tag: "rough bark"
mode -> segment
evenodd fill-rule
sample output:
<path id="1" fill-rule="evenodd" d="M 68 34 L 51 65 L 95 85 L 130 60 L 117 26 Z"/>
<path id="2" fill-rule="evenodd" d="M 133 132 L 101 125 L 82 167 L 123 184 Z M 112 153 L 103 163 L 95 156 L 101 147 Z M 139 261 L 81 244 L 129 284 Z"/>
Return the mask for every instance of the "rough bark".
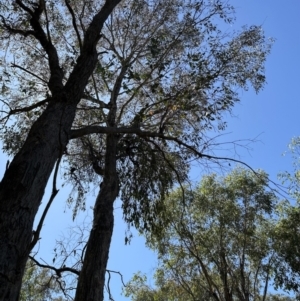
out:
<path id="1" fill-rule="evenodd" d="M 0 184 L 0 300 L 17 300 L 21 284 L 22 277 L 26 261 L 30 251 L 30 245 L 33 233 L 32 234 L 33 221 L 44 193 L 44 190 L 56 160 L 64 149 L 68 140 L 68 134 L 73 120 L 76 106 L 68 106 L 62 102 L 53 102 L 48 107 L 32 128 L 24 145 L 20 151 L 15 157 L 6 172 L 3 179 Z"/>
<path id="2" fill-rule="evenodd" d="M 103 296 L 105 281 L 105 275 L 114 223 L 113 208 L 114 202 L 118 195 L 119 191 L 118 175 L 116 169 L 116 159 L 117 137 L 113 135 L 108 135 L 106 145 L 107 149 L 105 161 L 105 170 L 99 193 L 97 197 L 94 209 L 94 216 L 93 225 L 87 245 L 82 270 L 80 273 L 76 292 L 75 301 L 79 301 L 83 300 L 90 301 L 102 301 L 104 296 Z"/>
<path id="3" fill-rule="evenodd" d="M 0 301 L 18 301 L 22 277 L 31 246 L 33 221 L 44 193 L 47 182 L 56 161 L 64 150 L 68 142 L 70 130 L 73 122 L 77 105 L 82 95 L 87 82 L 93 71 L 97 61 L 96 45 L 100 38 L 100 33 L 105 21 L 120 0 L 107 0 L 100 12 L 96 14 L 86 33 L 81 54 L 64 88 L 60 86 L 59 80 L 50 78 L 49 86 L 53 94 L 53 98 L 49 100 L 49 105 L 32 127 L 22 148 L 12 161 L 0 184 Z M 52 71 L 57 74 L 58 69 Z"/>

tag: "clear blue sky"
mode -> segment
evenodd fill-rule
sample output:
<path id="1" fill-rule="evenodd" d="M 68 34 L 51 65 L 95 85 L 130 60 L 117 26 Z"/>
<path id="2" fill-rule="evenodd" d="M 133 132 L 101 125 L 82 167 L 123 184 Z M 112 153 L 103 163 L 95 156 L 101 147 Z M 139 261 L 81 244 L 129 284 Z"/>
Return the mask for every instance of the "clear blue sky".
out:
<path id="1" fill-rule="evenodd" d="M 257 96 L 253 91 L 243 92 L 241 98 L 241 103 L 236 106 L 233 111 L 234 117 L 227 117 L 228 124 L 226 140 L 249 139 L 259 136 L 259 142 L 253 143 L 251 152 L 239 150 L 240 159 L 255 168 L 261 168 L 268 172 L 272 180 L 277 181 L 277 174 L 282 171 L 291 169 L 291 161 L 289 157 L 283 157 L 282 155 L 292 137 L 300 135 L 299 119 L 300 107 L 299 97 L 300 81 L 300 0 L 229 0 L 236 8 L 237 21 L 232 27 L 237 30 L 243 25 L 262 25 L 266 35 L 276 39 L 266 65 L 267 86 Z M 126 226 L 122 221 L 122 213 L 116 203 L 115 218 L 115 227 L 108 268 L 113 270 L 120 271 L 124 276 L 125 281 L 128 281 L 134 272 L 140 271 L 150 276 L 155 268 L 156 259 L 154 254 L 145 248 L 142 238 L 135 234 L 130 246 L 124 246 L 124 237 Z M 71 210 L 67 209 L 65 202 L 68 193 L 67 189 L 63 189 L 59 194 L 45 222 L 45 227 L 42 232 L 42 237 L 39 256 L 50 262 L 53 257 L 52 252 L 56 239 L 60 236 L 66 227 L 74 225 L 71 218 Z M 116 301 L 129 300 L 120 296 L 121 284 L 117 275 L 113 277 L 112 293 Z M 74 222 L 80 225 L 80 219 L 91 213 L 89 207 L 93 205 L 94 198 L 91 194 L 87 207 L 88 211 Z M 6 159 L 4 155 L 0 154 L 0 174 L 4 173 Z M 192 175 L 197 178 L 200 173 L 194 170 Z"/>

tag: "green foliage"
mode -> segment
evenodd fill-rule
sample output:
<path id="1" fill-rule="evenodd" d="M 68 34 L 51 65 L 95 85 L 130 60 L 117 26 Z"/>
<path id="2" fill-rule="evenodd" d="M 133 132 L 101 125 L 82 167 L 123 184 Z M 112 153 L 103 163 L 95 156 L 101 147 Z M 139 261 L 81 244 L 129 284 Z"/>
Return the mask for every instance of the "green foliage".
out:
<path id="1" fill-rule="evenodd" d="M 133 276 L 133 277 L 129 283 L 128 282 L 124 291 L 124 295 L 127 297 L 131 297 L 131 301 L 161 301 L 190 300 L 191 298 L 188 292 L 186 292 L 184 288 L 180 286 L 175 282 L 170 280 L 171 281 L 165 281 L 162 283 L 159 282 L 159 277 L 157 274 L 156 277 L 157 284 L 159 287 L 159 289 L 152 289 L 147 283 L 147 277 L 138 273 Z M 210 300 L 208 299 L 200 299 L 203 300 Z"/>
<path id="2" fill-rule="evenodd" d="M 206 300 L 275 300 L 281 296 L 268 296 L 267 291 L 269 283 L 273 277 L 278 263 L 273 247 L 275 243 L 273 235 L 273 228 L 277 221 L 275 215 L 278 201 L 274 193 L 267 188 L 268 179 L 267 174 L 262 171 L 252 172 L 238 167 L 225 177 L 219 177 L 214 174 L 203 177 L 199 185 L 192 190 L 185 187 L 184 198 L 181 189 L 177 189 L 167 197 L 163 214 L 159 214 L 155 221 L 156 231 L 144 232 L 149 246 L 158 252 L 160 263 L 155 275 L 156 283 L 156 289 L 151 289 L 145 285 L 146 280 L 139 276 L 131 281 L 126 289 L 127 296 L 131 296 L 134 301 L 143 300 L 145 294 L 152 300 Z"/>
<path id="3" fill-rule="evenodd" d="M 300 209 L 298 204 L 296 207 L 289 207 L 285 209 L 284 214 L 274 229 L 274 235 L 277 240 L 277 242 L 274 247 L 278 255 L 277 259 L 278 263 L 278 267 L 276 271 L 275 284 L 276 282 L 277 286 L 283 287 L 288 290 L 292 290 L 300 294 L 300 252 L 299 248 L 300 232 L 299 222 L 300 220 Z"/>
<path id="4" fill-rule="evenodd" d="M 295 301 L 295 298 L 293 297 L 291 297 L 283 295 L 268 295 L 266 299 L 266 301 Z"/>
<path id="5" fill-rule="evenodd" d="M 21 291 L 20 296 L 20 301 L 63 301 L 66 300 L 62 297 L 59 285 L 56 281 L 56 277 L 52 276 L 49 270 L 39 267 L 29 260 L 26 265 L 26 269 L 23 278 Z"/>
<path id="6" fill-rule="evenodd" d="M 291 155 L 293 162 L 292 169 L 293 167 L 292 172 L 283 172 L 279 174 L 279 178 L 282 180 L 283 184 L 289 185 L 288 186 L 289 192 L 291 196 L 299 202 L 300 198 L 300 188 L 299 190 L 300 184 L 300 137 L 294 137 L 288 146 L 288 150 L 285 154 Z"/>
<path id="7" fill-rule="evenodd" d="M 226 126 L 222 119 L 224 112 L 229 111 L 239 99 L 238 88 L 245 89 L 252 86 L 258 92 L 264 84 L 264 62 L 271 48 L 272 40 L 266 39 L 261 28 L 256 26 L 245 27 L 240 31 L 224 36 L 219 27 L 220 18 L 225 22 L 230 23 L 234 22 L 234 8 L 224 1 L 195 1 L 169 0 L 164 2 L 154 1 L 128 1 L 119 5 L 103 30 L 103 41 L 98 45 L 99 60 L 92 79 L 87 85 L 86 94 L 79 106 L 73 128 L 81 128 L 92 125 L 107 127 L 109 117 L 114 116 L 113 124 L 120 133 L 118 137 L 118 172 L 120 183 L 120 196 L 123 202 L 124 216 L 127 222 L 138 227 L 144 225 L 145 229 L 149 229 L 153 218 L 162 205 L 155 202 L 163 199 L 174 184 L 183 182 L 187 177 L 191 160 L 205 160 L 200 154 L 209 151 L 211 141 L 206 132 L 223 130 Z M 104 160 L 106 152 L 104 133 L 91 135 L 87 138 L 74 140 L 69 144 L 68 169 L 65 176 L 74 186 L 75 211 L 84 202 L 81 192 L 88 190 L 91 182 L 101 182 L 101 174 L 94 175 L 95 165 L 104 171 Z M 121 132 L 125 128 L 130 128 L 129 132 Z M 74 167 L 76 172 L 70 172 Z"/>
<path id="8" fill-rule="evenodd" d="M 276 271 L 275 283 L 279 286 L 285 287 L 287 289 L 296 291 L 300 300 L 300 252 L 299 246 L 300 236 L 300 169 L 300 141 L 299 137 L 294 137 L 289 145 L 289 154 L 291 154 L 293 161 L 293 168 L 292 172 L 284 172 L 279 175 L 280 178 L 283 182 L 288 187 L 290 195 L 294 200 L 294 206 L 290 206 L 289 202 L 283 202 L 279 211 L 280 219 L 274 230 L 274 236 L 278 239 L 275 248 L 278 254 L 278 268 Z"/>
<path id="9" fill-rule="evenodd" d="M 141 155 L 145 148 L 155 150 L 155 160 L 151 160 L 151 168 L 158 170 L 163 160 L 165 166 L 161 169 L 165 176 L 149 184 L 163 196 L 174 182 L 181 182 L 182 176 L 175 173 L 186 165 L 188 170 L 190 160 L 199 159 L 199 154 L 208 148 L 210 139 L 206 136 L 207 131 L 224 129 L 223 113 L 229 111 L 239 99 L 238 88 L 245 89 L 252 87 L 258 92 L 265 84 L 264 63 L 274 41 L 266 38 L 260 26 L 243 27 L 239 32 L 222 32 L 219 22 L 234 23 L 234 9 L 228 2 L 218 0 L 208 1 L 182 0 L 152 1 L 129 0 L 118 5 L 105 24 L 97 47 L 98 59 L 94 72 L 86 84 L 82 98 L 77 108 L 73 129 L 83 129 L 91 125 L 103 127 L 99 134 L 89 137 L 98 165 L 103 168 L 103 160 L 106 150 L 101 136 L 108 133 L 107 125 L 115 127 L 120 139 L 119 149 L 124 151 L 118 157 L 121 173 L 125 174 L 134 168 L 123 147 L 126 142 Z M 30 12 L 38 7 L 33 1 L 24 1 L 24 6 L 11 1 L 0 6 L 0 30 L 5 33 L 1 37 L 2 57 L 0 67 L 0 77 L 2 81 L 1 102 L 3 102 L 0 119 L 1 126 L 0 136 L 4 143 L 4 151 L 13 156 L 21 148 L 34 121 L 40 116 L 51 99 L 49 86 L 56 75 L 51 74 L 48 55 L 43 47 L 46 40 L 56 51 L 60 70 L 55 71 L 64 75 L 63 85 L 67 82 L 82 51 L 82 43 L 85 31 L 95 15 L 101 9 L 103 2 L 49 0 L 45 2 L 38 21 L 45 35 L 44 42 L 39 41 L 40 36 L 32 29 Z M 74 186 L 75 211 L 83 206 L 85 192 L 90 187 L 87 183 L 99 181 L 99 177 L 91 174 L 90 146 L 86 150 L 86 144 L 79 141 L 69 143 L 69 153 L 65 154 L 70 170 L 75 167 L 77 173 L 66 172 L 66 177 Z M 141 191 L 127 188 L 128 183 L 123 180 L 121 190 L 125 205 L 131 203 L 127 201 L 129 193 L 133 198 L 150 193 L 148 188 Z M 150 173 L 147 167 L 141 181 Z M 174 139 L 186 142 L 191 148 L 185 146 Z M 129 216 L 128 220 L 134 222 L 138 217 Z M 124 127 L 132 129 L 127 133 L 123 132 Z M 143 158 L 139 158 L 136 162 L 144 164 Z M 125 208 L 126 212 L 132 212 L 132 208 Z M 162 161 L 163 152 L 168 154 Z M 140 131 L 149 133 L 141 136 Z"/>
<path id="10" fill-rule="evenodd" d="M 209 148 L 206 132 L 226 128 L 221 116 L 239 100 L 237 88 L 246 89 L 251 86 L 258 92 L 264 84 L 264 63 L 270 51 L 272 40 L 266 39 L 261 28 L 257 26 L 244 27 L 238 32 L 226 33 L 226 39 L 219 25 L 220 21 L 227 23 L 234 23 L 234 8 L 225 1 L 216 0 L 212 1 L 177 0 L 157 1 L 130 0 L 119 4 L 103 28 L 100 42 L 97 46 L 98 60 L 94 73 L 86 85 L 85 92 L 78 106 L 73 128 L 77 129 L 92 125 L 107 127 L 109 118 L 114 117 L 113 123 L 120 135 L 118 163 L 122 181 L 121 194 L 124 198 L 124 203 L 130 205 L 126 212 L 135 212 L 128 201 L 129 193 L 132 199 L 139 200 L 140 196 L 151 195 L 150 188 L 128 187 L 128 180 L 123 180 L 128 173 L 145 163 L 143 152 L 151 159 L 151 168 L 161 174 L 160 178 L 148 177 L 149 187 L 154 188 L 160 196 L 164 195 L 172 184 L 186 178 L 173 170 L 188 170 L 190 160 L 199 158 L 198 154 L 174 142 L 173 137 L 183 141 L 200 152 Z M 15 54 L 13 58 L 6 57 L 6 64 L 0 66 L 0 72 L 5 88 L 2 94 L 5 99 L 0 137 L 4 142 L 4 150 L 13 155 L 20 149 L 33 122 L 43 111 L 50 96 L 48 84 L 50 72 L 46 56 L 37 40 L 28 33 L 20 38 L 10 27 L 27 33 L 30 27 L 29 18 L 17 4 L 5 4 L 0 12 L 2 19 L 0 28 L 6 31 L 3 42 L 6 52 Z M 79 45 L 87 25 L 95 14 L 101 8 L 102 2 L 73 1 L 69 3 L 75 15 L 71 15 L 65 1 L 50 1 L 46 3 L 48 14 L 39 20 L 47 30 L 57 51 L 65 80 L 69 77 L 81 51 Z M 99 135 L 89 135 L 90 146 L 81 141 L 71 142 L 66 160 L 70 164 L 65 176 L 74 186 L 74 193 L 70 199 L 75 201 L 75 211 L 83 206 L 85 191 L 89 189 L 89 183 L 99 182 L 99 177 L 93 175 L 90 144 L 94 150 L 94 161 L 102 168 L 106 150 L 102 131 Z M 148 163 L 141 175 L 140 182 L 145 182 L 146 176 L 151 174 Z M 124 127 L 137 129 L 125 134 L 119 129 Z M 128 221 L 135 223 L 139 217 L 129 214 Z M 137 137 L 139 130 L 152 134 Z M 169 140 L 154 137 L 160 135 L 170 136 Z M 25 1 L 29 7 L 34 7 L 33 3 Z M 7 118 L 11 118 L 11 122 L 7 123 Z M 69 172 L 74 167 L 76 172 Z M 152 150 L 154 157 L 148 153 Z M 46 101 L 39 105 L 40 100 Z M 149 199 L 140 201 L 146 203 Z"/>
<path id="11" fill-rule="evenodd" d="M 108 178 L 113 165 L 117 165 L 120 194 L 123 206 L 125 220 L 143 231 L 156 231 L 156 216 L 163 216 L 166 196 L 174 185 L 183 183 L 187 178 L 191 162 L 197 160 L 214 159 L 209 154 L 212 141 L 207 132 L 218 132 L 226 127 L 222 114 L 229 111 L 239 99 L 239 89 L 247 90 L 251 86 L 257 93 L 265 84 L 264 65 L 273 40 L 267 39 L 259 26 L 244 27 L 238 32 L 221 31 L 220 20 L 230 25 L 234 20 L 234 9 L 227 1 L 213 0 L 198 1 L 194 0 L 134 0 L 122 1 L 114 10 L 105 23 L 96 45 L 97 61 L 93 74 L 83 72 L 82 76 L 88 74 L 86 82 L 76 81 L 79 87 L 72 86 L 76 69 L 81 61 L 80 55 L 90 53 L 85 48 L 89 34 L 86 30 L 91 22 L 97 23 L 95 16 L 101 9 L 104 1 L 68 1 L 58 0 L 40 1 L 40 6 L 33 1 L 25 0 L 7 3 L 0 7 L 0 30 L 5 32 L 1 40 L 5 55 L 6 63 L 0 66 L 0 76 L 3 81 L 0 137 L 4 142 L 4 150 L 13 155 L 21 148 L 34 121 L 43 114 L 45 107 L 52 109 L 52 103 L 64 103 L 72 116 L 71 98 L 80 95 L 72 128 L 67 134 L 72 140 L 63 151 L 66 179 L 73 184 L 74 190 L 68 201 L 74 204 L 74 217 L 78 210 L 85 207 L 85 195 L 94 184 L 99 184 L 105 171 Z M 112 153 L 116 155 L 109 167 L 105 165 L 105 158 Z M 109 145 L 118 148 L 111 150 L 107 143 L 107 136 L 116 142 Z M 48 139 L 41 134 L 37 139 L 41 144 Z M 54 96 L 56 90 L 62 92 Z"/>

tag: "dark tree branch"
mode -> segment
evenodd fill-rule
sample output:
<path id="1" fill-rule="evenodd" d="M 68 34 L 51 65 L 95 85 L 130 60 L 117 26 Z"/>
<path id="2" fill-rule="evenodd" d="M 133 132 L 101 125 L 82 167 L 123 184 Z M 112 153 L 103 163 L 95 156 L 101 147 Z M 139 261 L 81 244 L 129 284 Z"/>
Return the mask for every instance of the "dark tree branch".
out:
<path id="1" fill-rule="evenodd" d="M 32 16 L 34 15 L 34 11 L 33 11 L 23 3 L 24 2 L 20 0 L 16 0 L 16 3 L 25 11 L 30 15 Z"/>
<path id="2" fill-rule="evenodd" d="M 122 67 L 118 76 L 116 80 L 112 91 L 110 100 L 109 105 L 110 105 L 110 109 L 107 120 L 108 125 L 113 126 L 114 126 L 115 122 L 116 115 L 117 109 L 117 98 L 118 98 L 121 87 L 122 82 L 127 71 L 129 67 L 129 65 L 126 60 L 122 66 Z"/>
<path id="3" fill-rule="evenodd" d="M 76 139 L 84 136 L 87 135 L 98 133 L 101 134 L 109 134 L 128 133 L 135 133 L 136 129 L 124 127 L 124 128 L 107 127 L 95 126 L 87 126 L 87 127 L 76 129 L 71 130 L 70 137 L 70 139 Z"/>
<path id="4" fill-rule="evenodd" d="M 115 301 L 114 300 L 111 293 L 110 287 L 111 273 L 107 271 L 106 271 L 108 274 L 108 278 L 106 288 L 109 296 L 109 300 L 111 301 Z"/>
<path id="5" fill-rule="evenodd" d="M 99 160 L 99 156 L 96 156 L 94 152 L 93 146 L 91 142 L 89 140 L 85 141 L 82 139 L 81 138 L 81 142 L 85 147 L 89 148 L 89 158 L 92 164 L 93 169 L 95 173 L 101 176 L 105 175 L 104 174 L 104 168 L 100 166 L 99 166 L 98 162 Z"/>
<path id="6" fill-rule="evenodd" d="M 39 0 L 39 4 L 36 7 L 34 11 L 34 15 L 36 18 L 40 18 L 41 14 L 46 10 L 46 7 L 45 0 Z"/>
<path id="7" fill-rule="evenodd" d="M 159 138 L 163 140 L 175 142 L 177 145 L 182 146 L 189 150 L 197 159 L 204 158 L 210 160 L 221 161 L 219 160 L 232 162 L 240 164 L 246 167 L 252 171 L 255 175 L 259 176 L 259 174 L 248 164 L 240 160 L 232 158 L 226 157 L 215 156 L 209 155 L 197 150 L 197 148 L 184 142 L 176 137 L 167 136 L 162 133 L 146 131 L 141 130 L 139 127 L 118 127 L 120 128 L 112 127 L 92 126 L 88 126 L 83 128 L 71 130 L 70 139 L 74 139 L 79 138 L 83 136 L 97 133 L 100 134 L 135 134 L 143 138 L 147 138 L 151 137 L 155 138 Z M 286 193 L 280 186 L 273 181 L 269 179 L 269 182 L 273 184 L 285 193 Z M 268 186 L 271 190 L 275 190 L 269 186 Z"/>
<path id="8" fill-rule="evenodd" d="M 71 6 L 69 0 L 65 0 L 65 3 L 72 17 L 72 23 L 77 36 L 78 41 L 79 45 L 80 51 L 82 50 L 82 42 L 80 34 L 76 23 L 76 19 L 74 11 Z"/>
<path id="9" fill-rule="evenodd" d="M 98 42 L 101 37 L 101 32 L 104 23 L 113 10 L 116 6 L 122 0 L 106 0 L 105 3 L 101 9 L 94 17 L 88 28 L 85 33 L 82 49 L 81 53 L 77 60 L 77 63 L 74 68 L 70 75 L 69 79 L 65 86 L 67 92 L 71 95 L 80 93 L 81 95 L 97 63 L 98 57 L 96 46 Z"/>
<path id="10" fill-rule="evenodd" d="M 111 293 L 110 287 L 111 273 L 115 273 L 120 275 L 121 281 L 124 287 L 126 287 L 125 282 L 124 284 L 123 276 L 120 272 L 111 270 L 106 270 L 107 274 L 108 272 L 108 276 L 107 285 L 106 286 L 109 297 L 109 300 L 114 301 L 114 300 Z"/>
<path id="11" fill-rule="evenodd" d="M 12 63 L 11 67 L 12 65 L 12 67 L 20 69 L 25 72 L 35 77 L 41 81 L 47 84 L 47 81 L 42 78 L 34 73 L 28 70 L 27 69 L 20 66 L 14 63 Z"/>
<path id="12" fill-rule="evenodd" d="M 27 107 L 12 109 L 10 109 L 9 113 L 8 111 L 8 116 L 4 117 L 6 118 L 10 116 L 15 114 L 24 112 L 28 112 L 45 104 L 50 101 L 49 100 L 48 98 L 46 99 L 45 99 L 39 102 Z"/>
<path id="13" fill-rule="evenodd" d="M 263 300 L 261 301 L 265 301 L 267 296 L 268 287 L 271 274 L 271 262 L 272 262 L 275 255 L 275 252 L 273 252 L 269 260 L 266 273 L 267 273 L 266 276 L 265 284 L 263 292 Z"/>
<path id="14" fill-rule="evenodd" d="M 94 87 L 97 100 L 97 102 L 100 104 L 101 103 L 98 95 L 97 87 L 95 79 L 93 74 L 90 76 L 92 77 L 93 85 Z M 105 122 L 105 116 L 103 110 L 100 110 L 101 116 Z"/>
<path id="15" fill-rule="evenodd" d="M 125 288 L 126 287 L 123 277 L 122 273 L 118 271 L 110 270 L 107 269 L 106 272 L 111 273 L 119 274 L 121 279 L 122 284 Z"/>
<path id="16" fill-rule="evenodd" d="M 49 66 L 51 73 L 50 79 L 48 85 L 50 89 L 53 94 L 61 92 L 63 85 L 62 81 L 63 79 L 63 73 L 61 67 L 60 69 L 58 54 L 56 49 L 47 36 L 42 27 L 39 20 L 41 15 L 45 10 L 45 4 L 44 0 L 40 0 L 37 6 L 34 11 L 29 8 L 20 0 L 16 0 L 16 3 L 25 11 L 31 16 L 30 24 L 33 29 L 32 35 L 37 39 L 45 51 L 48 55 Z"/>
<path id="17" fill-rule="evenodd" d="M 81 272 L 73 268 L 67 267 L 56 268 L 53 266 L 48 265 L 44 264 L 42 264 L 32 256 L 29 256 L 29 259 L 33 261 L 34 263 L 40 267 L 52 270 L 56 273 L 58 277 L 61 277 L 61 274 L 64 272 L 70 272 L 75 274 L 77 275 L 81 274 L 79 273 Z"/>
<path id="18" fill-rule="evenodd" d="M 40 238 L 40 233 L 45 219 L 51 205 L 56 196 L 59 191 L 56 186 L 56 183 L 58 170 L 62 156 L 61 155 L 56 164 L 54 173 L 53 178 L 53 180 L 52 193 L 46 206 L 44 210 L 41 218 L 35 231 L 33 231 L 33 237 L 32 241 L 30 245 L 30 250 L 32 250 Z"/>
<path id="19" fill-rule="evenodd" d="M 221 299 L 219 299 L 220 293 L 217 285 L 215 282 L 209 274 L 208 270 L 200 256 L 192 250 L 192 247 L 188 245 L 186 241 L 183 238 L 183 243 L 192 256 L 197 260 L 203 272 L 207 282 L 208 283 L 211 295 L 218 301 Z M 193 245 L 194 249 L 197 250 L 193 237 L 192 238 L 191 233 L 187 232 L 188 235 L 190 239 L 190 241 Z M 214 290 L 216 290 L 218 292 L 219 296 L 215 294 Z M 181 234 L 179 233 L 178 233 L 179 235 Z"/>
<path id="20" fill-rule="evenodd" d="M 104 108 L 109 109 L 109 105 L 107 104 L 103 101 L 98 98 L 95 98 L 87 94 L 85 94 L 81 97 L 84 99 L 88 100 L 92 102 L 100 105 L 100 108 Z"/>
<path id="21" fill-rule="evenodd" d="M 86 5 L 86 1 L 84 1 L 83 4 L 81 12 L 79 18 L 79 20 L 82 31 L 83 32 L 85 33 L 85 27 L 83 23 L 82 18 L 83 18 Z"/>
<path id="22" fill-rule="evenodd" d="M 10 116 L 20 113 L 24 112 L 28 112 L 49 102 L 49 101 L 48 97 L 47 99 L 41 101 L 30 106 L 22 108 L 12 109 L 10 107 L 10 111 L 8 112 L 4 111 L 0 111 L 7 114 L 6 116 L 0 119 L 1 124 L 6 118 L 5 124 L 7 122 Z M 5 103 L 2 99 L 1 101 L 3 101 Z"/>
<path id="23" fill-rule="evenodd" d="M 44 8 L 46 20 L 46 27 L 48 40 L 51 44 L 52 42 L 49 28 L 49 21 L 48 16 L 47 9 L 45 5 L 45 2 L 44 4 Z"/>
<path id="24" fill-rule="evenodd" d="M 8 23 L 7 25 L 5 18 L 1 15 L 0 17 L 4 27 L 9 33 L 14 34 L 18 34 L 23 36 L 26 37 L 30 35 L 33 35 L 34 37 L 34 31 L 32 30 L 22 30 L 11 27 Z"/>
<path id="25" fill-rule="evenodd" d="M 86 135 L 98 133 L 101 134 L 122 134 L 126 133 L 130 134 L 135 134 L 141 137 L 148 137 L 159 138 L 168 141 L 172 141 L 176 143 L 180 146 L 184 146 L 184 147 L 192 152 L 192 153 L 200 158 L 203 158 L 219 160 L 225 160 L 230 161 L 244 165 L 250 169 L 255 173 L 256 173 L 249 165 L 239 160 L 227 157 L 222 157 L 214 156 L 202 153 L 197 150 L 194 146 L 190 145 L 175 137 L 167 136 L 162 133 L 155 132 L 143 131 L 139 128 L 135 127 L 121 127 L 117 128 L 113 127 L 89 126 L 79 129 L 73 129 L 70 135 L 70 139 L 75 139 Z"/>
<path id="26" fill-rule="evenodd" d="M 85 252 L 87 247 L 87 243 L 86 242 L 82 250 L 81 255 L 81 262 L 85 261 L 84 260 Z"/>

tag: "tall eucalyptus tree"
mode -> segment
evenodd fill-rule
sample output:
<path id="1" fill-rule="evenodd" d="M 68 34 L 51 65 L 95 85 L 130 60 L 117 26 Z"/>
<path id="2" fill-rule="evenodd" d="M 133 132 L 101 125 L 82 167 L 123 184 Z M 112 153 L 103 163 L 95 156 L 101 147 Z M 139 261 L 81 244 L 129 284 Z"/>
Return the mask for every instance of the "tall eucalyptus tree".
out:
<path id="1" fill-rule="evenodd" d="M 133 301 L 142 300 L 240 301 L 263 301 L 280 299 L 280 295 L 269 296 L 268 291 L 274 277 L 274 272 L 278 267 L 274 248 L 275 240 L 272 231 L 277 222 L 276 207 L 278 200 L 275 194 L 267 188 L 268 178 L 266 173 L 258 170 L 255 175 L 252 171 L 237 168 L 224 177 L 219 177 L 215 174 L 204 176 L 196 188 L 190 189 L 185 186 L 186 191 L 184 203 L 182 199 L 182 194 L 180 188 L 170 194 L 166 201 L 165 211 L 158 215 L 155 223 L 156 231 L 144 232 L 148 244 L 158 255 L 159 265 L 156 271 L 156 289 L 149 289 L 144 278 L 137 274 L 126 287 L 125 292 L 127 296 L 131 296 Z"/>
<path id="2" fill-rule="evenodd" d="M 1 2 L 0 9 L 1 55 L 2 53 L 1 67 L 2 89 L 1 100 L 8 111 L 2 122 L 12 114 L 23 112 L 33 116 L 29 116 L 30 128 L 26 139 L 8 167 L 0 184 L 0 300 L 17 300 L 21 285 L 21 281 L 28 255 L 31 249 L 32 231 L 34 218 L 40 204 L 48 179 L 56 161 L 61 157 L 68 141 L 77 106 L 81 99 L 88 81 L 97 63 L 98 57 L 97 46 L 101 38 L 101 31 L 104 23 L 120 0 L 95 1 L 75 1 L 71 4 L 68 0 L 64 1 L 48 1 L 44 0 L 30 1 L 17 0 L 13 1 Z"/>
<path id="3" fill-rule="evenodd" d="M 214 129 L 223 129 L 222 113 L 229 110 L 238 99 L 237 87 L 247 88 L 249 82 L 258 92 L 264 83 L 263 65 L 271 44 L 266 40 L 260 27 L 250 27 L 230 36 L 219 29 L 217 22 L 220 17 L 229 23 L 233 21 L 233 10 L 231 6 L 220 1 L 207 2 L 187 1 L 156 1 L 130 1 L 121 3 L 110 17 L 102 33 L 105 42 L 98 52 L 106 54 L 100 60 L 93 76 L 93 85 L 86 92 L 90 98 L 80 104 L 71 135 L 72 141 L 69 145 L 67 156 L 70 161 L 69 177 L 78 190 L 76 206 L 80 206 L 88 182 L 95 180 L 102 183 L 94 207 L 94 219 L 80 276 L 75 300 L 103 298 L 104 277 L 113 227 L 113 204 L 119 194 L 122 200 L 125 220 L 135 226 L 150 230 L 157 213 L 163 205 L 164 197 L 175 183 L 182 184 L 187 178 L 191 160 L 219 160 L 209 153 L 210 143 L 206 133 Z"/>
<path id="4" fill-rule="evenodd" d="M 207 132 L 215 129 L 223 129 L 222 113 L 229 110 L 239 100 L 237 88 L 247 89 L 250 84 L 258 92 L 265 82 L 264 63 L 272 43 L 265 38 L 261 28 L 256 26 L 246 27 L 236 34 L 220 30 L 220 20 L 230 23 L 234 21 L 233 8 L 227 3 L 219 0 L 209 1 L 180 0 L 124 1 L 117 6 L 120 1 L 36 1 L 19 1 L 1 5 L 1 30 L 5 52 L 2 62 L 2 101 L 4 105 L 2 121 L 4 125 L 2 135 L 5 150 L 16 156 L 6 171 L 0 187 L 0 267 L 0 295 L 5 300 L 16 300 L 25 263 L 31 248 L 38 238 L 39 232 L 32 233 L 33 220 L 41 200 L 45 186 L 54 165 L 63 156 L 69 160 L 69 175 L 78 191 L 78 205 L 83 198 L 85 181 L 101 179 L 100 191 L 94 207 L 94 221 L 79 279 L 76 300 L 101 300 L 103 294 L 104 276 L 113 226 L 113 203 L 117 196 L 121 195 L 126 220 L 134 225 L 149 228 L 161 203 L 154 200 L 161 200 L 175 182 L 182 183 L 186 178 L 191 160 L 218 160 L 209 151 Z M 9 117 L 13 120 L 6 124 Z M 73 141 L 66 147 L 69 140 Z"/>

